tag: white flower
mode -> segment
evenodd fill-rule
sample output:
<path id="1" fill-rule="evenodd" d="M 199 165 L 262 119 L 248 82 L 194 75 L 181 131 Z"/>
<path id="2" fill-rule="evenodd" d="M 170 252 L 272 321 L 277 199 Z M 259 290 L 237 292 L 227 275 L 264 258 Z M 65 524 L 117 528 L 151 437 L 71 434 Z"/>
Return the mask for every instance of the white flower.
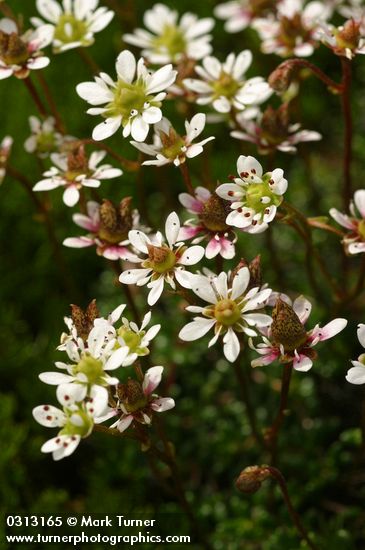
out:
<path id="1" fill-rule="evenodd" d="M 45 47 L 51 42 L 52 36 L 52 29 L 50 25 L 44 25 L 35 30 L 28 30 L 24 35 L 19 35 L 18 27 L 14 21 L 8 18 L 0 19 L 0 35 L 1 39 L 0 60 L 0 80 L 12 76 L 22 79 L 29 77 L 30 70 L 42 69 L 50 63 L 50 59 L 42 54 L 41 49 Z"/>
<path id="2" fill-rule="evenodd" d="M 94 43 L 94 34 L 102 30 L 109 24 L 115 14 L 105 7 L 97 7 L 100 0 L 63 0 L 62 5 L 55 0 L 36 0 L 37 10 L 42 17 L 51 24 L 52 34 L 51 38 L 53 42 L 54 52 L 59 53 L 73 48 L 89 46 Z M 33 17 L 31 20 L 35 26 L 40 26 L 45 23 L 39 17 Z"/>
<path id="3" fill-rule="evenodd" d="M 6 174 L 6 167 L 8 160 L 9 156 L 10 156 L 13 143 L 13 138 L 10 136 L 5 136 L 1 142 L 0 145 L 0 184 L 2 183 Z"/>
<path id="4" fill-rule="evenodd" d="M 210 54 L 212 49 L 210 43 L 212 37 L 206 33 L 211 31 L 214 25 L 214 20 L 211 18 L 198 19 L 197 16 L 191 13 L 185 12 L 178 23 L 178 13 L 169 9 L 168 7 L 162 4 L 155 4 L 151 9 L 146 11 L 143 19 L 144 23 L 148 30 L 140 29 L 136 29 L 133 34 L 127 34 L 123 35 L 124 41 L 135 46 L 143 48 L 142 55 L 148 59 L 151 63 L 162 64 L 170 62 L 175 63 L 181 61 L 185 58 L 199 60 Z"/>
<path id="5" fill-rule="evenodd" d="M 51 159 L 55 166 L 53 166 L 42 175 L 46 178 L 37 183 L 32 190 L 37 191 L 48 191 L 60 187 L 64 187 L 63 200 L 67 206 L 72 207 L 76 205 L 80 198 L 80 194 L 79 190 L 83 187 L 98 188 L 100 185 L 100 180 L 116 178 L 122 175 L 122 170 L 114 168 L 108 164 L 97 166 L 107 154 L 103 151 L 92 152 L 88 160 L 82 147 L 78 148 L 67 156 L 56 153 L 51 154 Z"/>
<path id="6" fill-rule="evenodd" d="M 93 428 L 95 418 L 103 414 L 105 410 L 105 405 L 95 398 L 94 391 L 91 391 L 90 396 L 85 402 L 77 402 L 71 397 L 67 400 L 61 397 L 62 410 L 51 405 L 42 405 L 34 408 L 32 412 L 35 420 L 43 426 L 52 428 L 57 427 L 62 428 L 57 436 L 44 443 L 41 449 L 42 452 L 47 453 L 52 452 L 53 458 L 56 461 L 71 455 L 75 450 L 79 444 L 81 439 L 89 436 Z"/>
<path id="7" fill-rule="evenodd" d="M 226 220 L 227 224 L 243 229 L 250 233 L 257 233 L 266 230 L 269 222 L 273 220 L 276 214 L 277 208 L 281 203 L 288 184 L 282 169 L 276 169 L 271 172 L 263 173 L 262 167 L 256 159 L 250 156 L 246 157 L 242 155 L 237 159 L 237 170 L 240 177 L 233 179 L 234 183 L 226 183 L 218 187 L 216 191 L 219 196 L 226 200 L 231 201 L 231 211 L 228 215 Z"/>
<path id="8" fill-rule="evenodd" d="M 175 404 L 174 399 L 167 397 L 160 397 L 153 392 L 159 384 L 161 380 L 163 370 L 163 366 L 155 366 L 148 369 L 145 374 L 142 384 L 136 380 L 130 379 L 124 384 L 119 384 L 117 391 L 117 396 L 118 400 L 115 409 L 110 409 L 103 420 L 119 414 L 119 419 L 109 427 L 116 428 L 121 432 L 125 431 L 133 421 L 149 425 L 152 421 L 152 417 L 155 412 L 163 412 L 174 408 Z"/>
<path id="9" fill-rule="evenodd" d="M 105 72 L 94 78 L 96 82 L 85 82 L 78 85 L 76 89 L 79 96 L 94 106 L 86 112 L 92 115 L 101 115 L 106 119 L 94 128 L 93 139 L 98 140 L 106 139 L 115 133 L 122 124 L 124 137 L 131 135 L 135 141 L 145 141 L 149 130 L 149 125 L 159 122 L 163 116 L 160 108 L 162 100 L 167 96 L 164 90 L 173 84 L 176 78 L 177 72 L 172 69 L 172 65 L 167 65 L 154 72 L 148 71 L 142 58 L 137 62 L 131 51 L 125 50 L 119 54 L 116 63 L 117 80 L 115 83 Z M 99 107 L 105 103 L 106 107 Z"/>
<path id="10" fill-rule="evenodd" d="M 269 154 L 277 150 L 288 153 L 293 153 L 297 152 L 297 145 L 302 142 L 317 141 L 322 139 L 322 135 L 315 131 L 304 130 L 300 129 L 300 124 L 290 124 L 289 119 L 285 120 L 285 110 L 283 110 L 284 105 L 276 111 L 269 106 L 264 113 L 259 113 L 255 122 L 241 116 L 246 112 L 238 113 L 236 118 L 239 128 L 231 132 L 231 136 L 240 140 L 250 142 L 256 144 L 259 154 Z"/>
<path id="11" fill-rule="evenodd" d="M 351 216 L 344 214 L 333 208 L 328 211 L 333 219 L 342 226 L 349 230 L 349 231 L 344 237 L 342 241 L 344 245 L 345 249 L 348 254 L 356 254 L 365 252 L 365 189 L 355 191 L 353 200 L 350 204 L 350 212 Z M 357 209 L 360 215 L 360 219 L 357 214 L 356 209 Z"/>
<path id="12" fill-rule="evenodd" d="M 177 166 L 185 162 L 186 158 L 192 158 L 202 153 L 204 144 L 216 138 L 213 136 L 209 137 L 197 143 L 192 142 L 203 132 L 206 121 L 206 115 L 202 113 L 198 113 L 192 117 L 191 122 L 185 121 L 185 125 L 186 135 L 182 136 L 177 134 L 168 120 L 164 118 L 154 126 L 154 143 L 150 145 L 143 143 L 131 142 L 132 145 L 145 154 L 157 158 L 154 160 L 143 161 L 142 165 L 151 165 L 160 166 L 171 163 Z"/>
<path id="13" fill-rule="evenodd" d="M 295 56 L 300 57 L 308 57 L 314 52 L 314 48 L 318 45 L 318 32 L 320 25 L 324 22 L 331 16 L 332 12 L 331 6 L 318 1 L 313 1 L 305 4 L 304 0 L 283 0 L 278 7 L 276 17 L 268 16 L 267 18 L 257 19 L 253 22 L 253 27 L 257 30 L 262 41 L 261 49 L 265 53 L 274 53 L 280 56 L 285 57 Z"/>
<path id="14" fill-rule="evenodd" d="M 275 12 L 281 0 L 269 0 L 262 2 L 257 2 L 250 0 L 234 0 L 217 5 L 214 11 L 215 16 L 226 21 L 224 27 L 225 30 L 230 33 L 235 33 L 246 28 L 251 25 L 252 21 L 257 18 Z"/>
<path id="15" fill-rule="evenodd" d="M 50 153 L 58 152 L 61 146 L 67 141 L 71 141 L 75 139 L 71 136 L 65 136 L 55 130 L 55 120 L 53 117 L 49 117 L 42 121 L 35 116 L 29 116 L 29 123 L 32 134 L 25 140 L 24 147 L 27 153 L 36 153 L 41 158 L 47 158 Z"/>
<path id="16" fill-rule="evenodd" d="M 252 60 L 252 54 L 249 50 L 245 50 L 237 55 L 230 53 L 223 64 L 217 58 L 210 56 L 203 59 L 202 66 L 195 67 L 195 71 L 201 78 L 201 80 L 190 78 L 184 79 L 183 83 L 186 88 L 197 94 L 196 101 L 198 105 L 212 104 L 215 110 L 221 113 L 227 113 L 234 109 L 241 111 L 248 105 L 260 104 L 268 99 L 273 91 L 268 84 L 262 77 L 256 77 L 245 80 L 244 75 L 251 64 Z"/>
<path id="17" fill-rule="evenodd" d="M 250 273 L 248 267 L 242 267 L 233 277 L 231 284 L 229 286 L 227 274 L 223 272 L 214 277 L 199 275 L 191 276 L 191 288 L 195 294 L 208 303 L 209 307 L 187 306 L 187 310 L 194 313 L 201 313 L 204 317 L 196 317 L 180 331 L 179 336 L 182 340 L 191 341 L 201 338 L 214 327 L 215 336 L 209 341 L 208 348 L 217 342 L 219 335 L 223 335 L 224 355 L 228 361 L 233 362 L 237 359 L 240 351 L 240 343 L 236 333 L 244 333 L 249 336 L 257 336 L 256 331 L 251 327 L 264 327 L 269 325 L 272 321 L 269 315 L 254 312 L 263 308 L 271 293 L 271 289 L 267 288 L 260 290 L 257 286 L 246 292 L 250 279 Z"/>
<path id="18" fill-rule="evenodd" d="M 190 288 L 190 281 L 188 273 L 184 270 L 184 266 L 190 266 L 199 262 L 205 253 L 203 247 L 199 246 L 186 247 L 184 243 L 177 242 L 180 229 L 180 222 L 176 213 L 172 212 L 166 220 L 165 229 L 167 244 L 163 242 L 162 236 L 159 232 L 152 242 L 148 236 L 142 232 L 133 230 L 129 232 L 129 239 L 132 244 L 140 253 L 145 254 L 148 258 L 141 260 L 141 268 L 125 270 L 120 276 L 119 281 L 125 284 L 137 284 L 137 286 L 147 285 L 150 290 L 148 297 L 148 304 L 151 306 L 155 304 L 162 294 L 165 281 L 174 289 L 176 288 L 175 279 L 183 288 Z"/>
<path id="19" fill-rule="evenodd" d="M 108 335 L 107 327 L 102 323 L 91 330 L 85 342 L 79 337 L 75 343 L 74 338 L 66 338 L 64 342 L 63 347 L 73 363 L 69 364 L 61 362 L 56 362 L 56 367 L 67 373 L 55 372 L 43 372 L 38 376 L 44 383 L 57 386 L 57 396 L 60 402 L 66 402 L 71 399 L 77 402 L 82 401 L 93 392 L 94 401 L 102 408 L 103 403 L 106 408 L 108 401 L 108 395 L 107 386 L 114 385 L 120 381 L 116 378 L 109 376 L 109 372 L 123 366 L 130 366 L 129 347 L 121 347 L 113 353 L 116 340 Z M 71 336 L 75 336 L 74 331 Z"/>
<path id="20" fill-rule="evenodd" d="M 346 380 L 350 383 L 358 385 L 365 383 L 365 355 L 363 352 L 358 358 L 358 360 L 351 361 L 353 367 L 349 369 L 346 376 Z M 357 332 L 358 339 L 362 347 L 365 348 L 365 324 L 359 324 Z"/>

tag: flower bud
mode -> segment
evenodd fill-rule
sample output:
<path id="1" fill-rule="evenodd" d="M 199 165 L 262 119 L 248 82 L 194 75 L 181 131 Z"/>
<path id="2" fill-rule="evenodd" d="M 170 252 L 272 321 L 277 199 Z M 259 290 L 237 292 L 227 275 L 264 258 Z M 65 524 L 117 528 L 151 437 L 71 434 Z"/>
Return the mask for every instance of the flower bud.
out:
<path id="1" fill-rule="evenodd" d="M 256 465 L 247 467 L 241 472 L 235 483 L 237 488 L 241 492 L 251 494 L 256 492 L 260 489 L 262 482 L 271 477 L 271 474 L 266 465 L 257 466 Z"/>
<path id="2" fill-rule="evenodd" d="M 282 93 L 287 91 L 293 79 L 294 67 L 291 63 L 286 61 L 279 65 L 270 75 L 268 79 L 269 85 L 278 93 Z"/>
<path id="3" fill-rule="evenodd" d="M 89 172 L 88 165 L 88 161 L 83 144 L 75 149 L 69 152 L 67 157 L 68 171 L 72 173 L 77 172 L 75 173 L 86 174 Z"/>
<path id="4" fill-rule="evenodd" d="M 123 404 L 125 408 L 128 412 L 135 412 L 145 407 L 147 403 L 147 399 L 143 391 L 141 384 L 136 380 L 129 378 L 125 384 L 118 384 L 117 389 L 117 395 L 119 399 Z"/>
<path id="5" fill-rule="evenodd" d="M 277 301 L 272 313 L 273 321 L 271 325 L 271 329 L 273 340 L 276 345 L 282 345 L 285 352 L 290 352 L 301 347 L 307 341 L 307 334 L 305 329 L 299 318 L 292 307 L 279 298 Z"/>
<path id="6" fill-rule="evenodd" d="M 264 111 L 261 122 L 261 126 L 264 138 L 270 143 L 275 144 L 280 143 L 288 136 L 289 116 L 289 111 L 288 104 L 283 104 L 280 108 L 275 110 L 270 106 Z"/>

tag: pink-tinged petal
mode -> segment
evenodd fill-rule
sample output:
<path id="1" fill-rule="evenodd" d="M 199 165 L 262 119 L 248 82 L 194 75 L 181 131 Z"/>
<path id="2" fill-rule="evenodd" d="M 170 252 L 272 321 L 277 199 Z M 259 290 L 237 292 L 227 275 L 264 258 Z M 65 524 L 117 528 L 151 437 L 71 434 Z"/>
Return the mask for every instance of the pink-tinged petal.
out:
<path id="1" fill-rule="evenodd" d="M 35 407 L 32 412 L 34 418 L 37 422 L 46 427 L 60 427 L 64 425 L 66 420 L 66 417 L 63 411 L 51 405 L 40 405 L 42 406 Z"/>
<path id="2" fill-rule="evenodd" d="M 166 397 L 168 398 L 156 398 L 151 404 L 151 408 L 156 412 L 164 412 L 168 410 L 170 410 L 175 407 L 175 403 L 174 399 L 170 398 Z"/>
<path id="3" fill-rule="evenodd" d="M 184 241 L 192 238 L 196 236 L 202 229 L 203 228 L 198 226 L 196 227 L 188 226 L 184 226 L 180 228 L 180 231 L 177 240 L 180 241 Z"/>
<path id="4" fill-rule="evenodd" d="M 189 323 L 182 328 L 179 334 L 179 338 L 184 341 L 193 341 L 205 336 L 214 325 L 216 321 L 213 319 L 195 318 L 195 320 Z"/>
<path id="5" fill-rule="evenodd" d="M 237 298 L 241 296 L 245 291 L 249 283 L 250 277 L 250 273 L 248 267 L 242 267 L 236 274 L 233 279 L 232 288 L 231 299 L 235 300 Z"/>
<path id="6" fill-rule="evenodd" d="M 229 328 L 223 339 L 224 347 L 224 354 L 227 360 L 233 363 L 237 358 L 239 354 L 240 350 L 240 344 L 237 336 L 233 330 Z"/>
<path id="7" fill-rule="evenodd" d="M 220 253 L 223 258 L 228 259 L 232 259 L 235 255 L 236 252 L 234 243 L 230 241 L 230 240 L 223 237 L 224 238 L 220 238 L 221 249 Z"/>
<path id="8" fill-rule="evenodd" d="M 355 366 L 349 369 L 346 376 L 346 379 L 349 383 L 357 385 L 365 384 L 365 366 L 361 365 L 363 366 Z"/>
<path id="9" fill-rule="evenodd" d="M 142 387 L 143 387 L 143 391 L 145 395 L 150 395 L 156 388 L 160 384 L 164 368 L 161 366 L 156 366 L 147 370 L 144 379 Z"/>
<path id="10" fill-rule="evenodd" d="M 93 246 L 95 243 L 94 239 L 93 239 L 86 237 L 80 236 L 82 237 L 67 238 L 63 241 L 63 245 L 68 247 L 75 248 L 81 248 Z"/>
<path id="11" fill-rule="evenodd" d="M 365 324 L 360 324 L 358 325 L 357 336 L 359 341 L 363 348 L 364 347 L 365 349 Z"/>
<path id="12" fill-rule="evenodd" d="M 358 211 L 359 211 L 363 219 L 364 217 L 365 219 L 365 189 L 361 189 L 354 192 L 354 202 Z"/>
<path id="13" fill-rule="evenodd" d="M 221 246 L 220 239 L 215 237 L 214 237 L 212 238 L 211 238 L 206 248 L 205 254 L 208 259 L 211 259 L 217 256 L 221 251 Z"/>
<path id="14" fill-rule="evenodd" d="M 348 322 L 346 319 L 338 318 L 326 324 L 323 328 L 318 328 L 318 336 L 320 341 L 323 341 L 333 337 L 343 330 L 347 326 Z"/>
<path id="15" fill-rule="evenodd" d="M 269 350 L 266 354 L 259 358 L 252 361 L 251 360 L 251 365 L 253 368 L 261 366 L 265 366 L 272 363 L 273 362 L 278 358 L 280 354 L 277 350 L 274 349 L 270 350 L 269 348 Z"/>
<path id="16" fill-rule="evenodd" d="M 189 266 L 194 265 L 200 261 L 203 257 L 205 252 L 203 247 L 198 245 L 196 245 L 188 248 L 183 254 L 178 261 L 178 264 L 183 265 Z"/>
<path id="17" fill-rule="evenodd" d="M 189 211 L 193 213 L 199 213 L 202 211 L 203 207 L 203 203 L 199 200 L 191 195 L 187 193 L 182 193 L 180 194 L 179 195 L 179 200 L 182 205 Z"/>
<path id="18" fill-rule="evenodd" d="M 346 228 L 351 230 L 356 229 L 356 225 L 353 220 L 352 218 L 347 215 L 343 214 L 333 207 L 329 212 L 331 216 L 337 223 Z"/>
<path id="19" fill-rule="evenodd" d="M 298 356 L 294 358 L 293 362 L 293 366 L 295 370 L 303 372 L 306 372 L 310 370 L 313 364 L 312 360 L 310 358 L 303 354 L 299 354 Z"/>
<path id="20" fill-rule="evenodd" d="M 132 415 L 128 415 L 126 416 L 122 416 L 117 424 L 117 429 L 121 432 L 123 432 L 129 427 L 133 420 L 133 416 Z"/>
<path id="21" fill-rule="evenodd" d="M 78 214 L 73 214 L 73 220 L 75 224 L 91 232 L 97 232 L 99 228 L 99 223 L 95 223 L 94 219 L 91 218 L 85 215 L 76 213 Z"/>
<path id="22" fill-rule="evenodd" d="M 56 385 L 68 383 L 73 381 L 73 377 L 72 376 L 61 373 L 53 372 L 45 372 L 40 374 L 39 375 L 39 379 L 43 382 L 47 384 L 54 385 Z"/>
<path id="23" fill-rule="evenodd" d="M 165 232 L 166 238 L 170 247 L 172 247 L 176 242 L 179 234 L 180 228 L 180 222 L 178 216 L 176 212 L 172 212 L 168 217 L 166 220 L 165 227 Z"/>
<path id="24" fill-rule="evenodd" d="M 151 289 L 148 295 L 148 305 L 152 306 L 157 302 L 161 295 L 163 291 L 164 287 L 164 279 L 162 276 L 158 279 L 148 284 L 148 288 L 150 288 Z"/>
<path id="25" fill-rule="evenodd" d="M 294 301 L 293 306 L 294 311 L 299 318 L 303 326 L 306 322 L 311 312 L 312 306 L 310 302 L 303 296 L 300 296 Z"/>

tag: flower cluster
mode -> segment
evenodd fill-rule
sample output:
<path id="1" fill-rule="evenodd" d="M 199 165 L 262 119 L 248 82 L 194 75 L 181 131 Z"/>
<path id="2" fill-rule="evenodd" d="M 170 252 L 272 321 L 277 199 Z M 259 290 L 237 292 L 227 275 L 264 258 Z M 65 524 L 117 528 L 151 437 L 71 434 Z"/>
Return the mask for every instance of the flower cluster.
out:
<path id="1" fill-rule="evenodd" d="M 62 335 L 59 350 L 67 353 L 68 362 L 56 362 L 57 372 L 45 372 L 38 375 L 44 383 L 57 386 L 56 394 L 62 410 L 50 405 L 37 406 L 33 411 L 34 418 L 44 426 L 61 428 L 57 436 L 46 442 L 41 448 L 44 453 L 52 452 L 55 460 L 69 456 L 77 447 L 81 439 L 90 435 L 95 423 L 103 422 L 112 416 L 118 415 L 117 427 L 122 431 L 127 428 L 125 417 L 126 411 L 133 412 L 128 425 L 135 419 L 147 423 L 151 423 L 152 411 L 161 412 L 174 407 L 174 401 L 169 398 L 160 398 L 152 393 L 161 379 L 163 367 L 152 367 L 147 371 L 142 385 L 136 380 L 129 378 L 126 384 L 119 384 L 119 378 L 109 375 L 121 367 L 129 367 L 141 356 L 148 355 L 150 342 L 160 330 L 160 325 L 155 325 L 146 330 L 151 318 L 151 312 L 147 313 L 140 327 L 124 318 L 118 327 L 118 323 L 126 305 L 119 305 L 106 319 L 100 316 L 94 299 L 84 311 L 77 306 L 72 306 L 72 316 L 64 319 L 69 331 Z M 120 397 L 120 402 L 110 416 L 110 405 L 115 390 L 121 397 L 124 386 L 125 401 Z M 135 399 L 137 387 L 141 387 L 144 398 Z"/>

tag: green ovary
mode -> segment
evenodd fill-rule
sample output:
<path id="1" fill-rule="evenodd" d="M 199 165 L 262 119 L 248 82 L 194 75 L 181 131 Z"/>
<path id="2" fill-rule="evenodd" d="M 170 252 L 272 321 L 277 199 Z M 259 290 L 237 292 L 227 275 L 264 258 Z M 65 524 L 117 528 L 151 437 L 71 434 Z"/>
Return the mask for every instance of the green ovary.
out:
<path id="1" fill-rule="evenodd" d="M 173 25 L 165 25 L 161 35 L 153 39 L 152 44 L 153 49 L 158 53 L 163 53 L 167 51 L 172 60 L 175 60 L 175 58 L 186 51 L 187 43 L 183 33 L 179 28 Z"/>
<path id="2" fill-rule="evenodd" d="M 173 144 L 167 147 L 164 147 L 161 151 L 161 152 L 166 158 L 173 159 L 180 156 L 182 152 L 181 149 L 185 144 L 182 138 L 178 138 Z"/>
<path id="3" fill-rule="evenodd" d="M 145 334 L 144 330 L 143 332 L 137 333 L 126 327 L 122 325 L 117 331 L 118 336 L 122 338 L 125 343 L 129 348 L 131 353 L 136 353 L 140 356 L 147 355 L 150 351 L 146 348 L 142 348 L 140 347 L 142 339 Z M 119 347 L 118 343 L 116 347 Z"/>
<path id="4" fill-rule="evenodd" d="M 85 353 L 80 361 L 73 369 L 73 374 L 76 375 L 80 373 L 84 374 L 88 379 L 88 383 L 92 385 L 97 383 L 101 384 L 103 375 L 104 374 L 102 361 L 98 360 L 91 356 Z"/>
<path id="5" fill-rule="evenodd" d="M 222 72 L 218 80 L 212 83 L 213 88 L 214 100 L 222 96 L 229 98 L 233 98 L 236 94 L 240 87 L 239 83 L 229 74 Z"/>
<path id="6" fill-rule="evenodd" d="M 90 40 L 86 40 L 85 37 L 88 31 L 88 25 L 83 21 L 78 20 L 71 14 L 63 14 L 59 19 L 57 25 L 55 29 L 54 38 L 62 43 L 80 42 L 85 46 L 90 44 L 93 42 Z"/>
<path id="7" fill-rule="evenodd" d="M 129 119 L 132 109 L 142 113 L 145 104 L 147 102 L 151 103 L 152 97 L 147 95 L 146 94 L 145 84 L 137 82 L 133 84 L 127 83 L 122 80 L 118 80 L 116 88 L 114 92 L 114 99 L 107 107 L 107 111 L 104 116 L 108 117 L 111 116 L 122 116 L 126 121 Z"/>
<path id="8" fill-rule="evenodd" d="M 37 151 L 40 153 L 46 153 L 53 152 L 56 148 L 56 143 L 54 133 L 42 133 L 37 136 Z"/>
<path id="9" fill-rule="evenodd" d="M 66 435 L 70 436 L 74 435 L 78 435 L 82 437 L 86 437 L 90 433 L 93 426 L 93 421 L 88 414 L 81 409 L 75 412 L 65 411 L 68 417 L 65 425 L 61 431 L 60 431 L 59 435 Z M 71 416 L 76 420 L 77 415 L 79 418 L 79 422 L 76 423 L 80 425 L 77 425 L 71 421 Z"/>
<path id="10" fill-rule="evenodd" d="M 241 311 L 239 307 L 235 301 L 228 299 L 223 299 L 218 302 L 215 306 L 214 311 L 214 315 L 218 322 L 223 325 L 228 327 L 233 325 L 238 322 L 241 316 Z"/>
<path id="11" fill-rule="evenodd" d="M 265 214 L 265 209 L 273 205 L 275 206 L 279 206 L 283 200 L 282 196 L 276 194 L 271 191 L 269 183 L 266 180 L 261 183 L 257 183 L 249 184 L 246 189 L 245 206 L 252 209 L 257 213 Z M 262 203 L 262 199 L 267 197 L 271 200 L 263 202 Z"/>

